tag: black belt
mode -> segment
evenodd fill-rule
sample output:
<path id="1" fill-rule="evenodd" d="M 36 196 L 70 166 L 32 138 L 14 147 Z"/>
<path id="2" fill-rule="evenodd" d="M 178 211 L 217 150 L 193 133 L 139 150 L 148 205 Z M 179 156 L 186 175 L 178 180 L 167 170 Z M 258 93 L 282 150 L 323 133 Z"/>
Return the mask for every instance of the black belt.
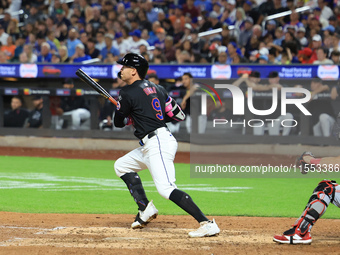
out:
<path id="1" fill-rule="evenodd" d="M 150 139 L 158 134 L 158 130 L 157 129 L 153 131 L 146 135 L 147 138 Z M 142 146 L 144 146 L 144 143 L 142 139 L 139 141 L 139 144 Z M 170 132 L 168 128 L 166 126 L 166 130 Z M 145 138 L 144 136 L 143 140 Z"/>
<path id="2" fill-rule="evenodd" d="M 147 138 L 150 139 L 158 134 L 158 131 L 156 130 L 151 132 L 147 135 Z M 142 138 L 139 142 L 140 145 L 143 146 L 144 146 L 144 141 L 143 143 Z"/>

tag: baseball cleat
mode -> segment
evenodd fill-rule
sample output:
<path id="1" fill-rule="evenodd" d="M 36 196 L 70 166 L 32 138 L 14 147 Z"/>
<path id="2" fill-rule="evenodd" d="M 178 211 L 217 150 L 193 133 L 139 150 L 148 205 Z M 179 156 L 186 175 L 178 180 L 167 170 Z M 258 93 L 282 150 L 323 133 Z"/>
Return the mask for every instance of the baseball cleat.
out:
<path id="1" fill-rule="evenodd" d="M 310 156 L 314 158 L 314 154 L 313 156 L 312 152 L 307 151 L 305 152 L 298 158 L 297 158 L 296 162 L 296 166 L 298 166 L 299 167 L 302 174 L 306 174 L 309 172 L 305 170 L 307 169 L 306 168 L 308 164 L 303 158 L 305 156 Z"/>
<path id="2" fill-rule="evenodd" d="M 188 233 L 189 237 L 205 237 L 212 236 L 216 235 L 220 233 L 220 230 L 216 223 L 214 219 L 211 221 L 206 221 L 200 222 L 200 227 L 196 230 Z"/>
<path id="3" fill-rule="evenodd" d="M 144 211 L 139 211 L 134 222 L 132 223 L 131 228 L 134 229 L 143 228 L 151 221 L 157 217 L 158 213 L 158 211 L 154 205 L 152 200 L 151 200 Z"/>
<path id="4" fill-rule="evenodd" d="M 312 242 L 312 238 L 310 232 L 308 232 L 304 235 L 303 236 L 299 234 L 296 230 L 296 226 L 284 232 L 283 235 L 276 235 L 273 237 L 273 241 L 280 243 L 287 244 L 309 244 Z"/>
<path id="5" fill-rule="evenodd" d="M 306 235 L 302 236 L 295 234 L 291 236 L 285 235 L 275 235 L 273 239 L 273 241 L 284 244 L 309 244 L 313 241 L 312 240 L 310 233 L 308 232 Z"/>

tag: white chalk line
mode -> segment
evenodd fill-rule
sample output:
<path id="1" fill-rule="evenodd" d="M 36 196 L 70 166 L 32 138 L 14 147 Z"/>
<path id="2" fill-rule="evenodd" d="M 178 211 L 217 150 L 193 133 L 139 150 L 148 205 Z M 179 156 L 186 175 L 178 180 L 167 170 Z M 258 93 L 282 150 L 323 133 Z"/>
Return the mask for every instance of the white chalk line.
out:
<path id="1" fill-rule="evenodd" d="M 50 230 L 49 228 L 31 227 L 12 226 L 5 225 L 2 225 L 1 224 L 0 229 L 14 229 L 31 230 L 35 230 L 46 231 Z M 10 239 L 0 242 L 0 246 L 2 247 L 11 246 L 9 244 L 23 240 L 25 240 L 28 238 L 11 237 Z"/>
<path id="2" fill-rule="evenodd" d="M 45 228 L 33 227 L 25 227 L 15 226 L 4 225 L 0 226 L 0 228 L 11 229 L 19 229 L 34 230 L 50 230 L 49 228 Z"/>
<path id="3" fill-rule="evenodd" d="M 101 178 L 80 177 L 72 176 L 67 177 L 63 176 L 55 176 L 50 174 L 44 173 L 0 173 L 0 189 L 35 189 L 47 191 L 120 191 L 126 191 L 126 185 L 121 180 Z M 216 187 L 211 184 L 184 184 L 179 187 L 185 190 L 208 192 L 231 193 L 244 192 L 245 190 L 252 189 L 252 187 Z M 157 192 L 147 188 L 154 187 L 153 181 L 146 181 L 142 183 L 147 192 Z"/>

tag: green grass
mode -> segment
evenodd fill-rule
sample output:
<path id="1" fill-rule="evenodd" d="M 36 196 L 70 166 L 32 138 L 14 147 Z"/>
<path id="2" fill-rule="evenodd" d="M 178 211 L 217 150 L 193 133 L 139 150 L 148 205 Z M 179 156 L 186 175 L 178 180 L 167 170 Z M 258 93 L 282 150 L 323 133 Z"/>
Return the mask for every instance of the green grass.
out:
<path id="1" fill-rule="evenodd" d="M 97 160 L 86 160 L 0 156 L 0 211 L 47 213 L 90 213 L 135 214 L 137 208 L 125 186 L 122 180 L 116 176 L 113 167 L 113 161 Z M 176 183 L 178 187 L 191 195 L 194 200 L 207 215 L 267 216 L 290 217 L 296 217 L 300 215 L 313 190 L 321 179 L 306 179 L 278 178 L 274 179 L 264 178 L 232 178 L 214 179 L 202 178 L 190 178 L 190 170 L 188 164 L 176 164 Z M 140 174 L 149 199 L 153 199 L 161 214 L 181 215 L 185 213 L 173 203 L 161 197 L 157 192 L 148 171 L 144 170 Z M 337 208 L 331 204 L 323 218 L 339 218 Z M 232 189 L 235 187 L 242 187 L 247 189 Z"/>

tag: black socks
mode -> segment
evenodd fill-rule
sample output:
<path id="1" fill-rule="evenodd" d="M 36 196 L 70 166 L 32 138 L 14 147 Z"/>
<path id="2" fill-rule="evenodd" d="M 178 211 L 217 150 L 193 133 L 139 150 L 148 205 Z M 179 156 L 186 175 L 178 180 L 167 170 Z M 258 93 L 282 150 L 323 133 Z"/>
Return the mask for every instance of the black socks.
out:
<path id="1" fill-rule="evenodd" d="M 170 194 L 170 197 L 168 198 L 180 207 L 185 211 L 196 219 L 199 223 L 203 221 L 208 221 L 208 220 L 198 207 L 193 201 L 191 197 L 186 193 L 180 190 L 176 189 Z"/>

